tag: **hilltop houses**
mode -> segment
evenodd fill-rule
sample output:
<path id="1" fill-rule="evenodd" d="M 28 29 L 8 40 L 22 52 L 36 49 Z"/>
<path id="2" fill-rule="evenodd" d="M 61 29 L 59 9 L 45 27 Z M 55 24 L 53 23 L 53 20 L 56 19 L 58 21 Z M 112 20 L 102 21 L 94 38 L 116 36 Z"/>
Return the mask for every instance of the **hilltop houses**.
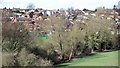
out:
<path id="1" fill-rule="evenodd" d="M 34 9 L 27 9 L 13 8 L 12 10 L 11 8 L 12 14 L 13 15 L 9 16 L 3 17 L 4 21 L 6 18 L 6 21 L 12 21 L 14 23 L 20 22 L 25 24 L 28 29 L 29 23 L 31 27 L 30 30 L 37 30 L 37 28 L 41 29 L 39 28 L 40 24 L 41 23 L 47 21 L 51 21 L 51 17 L 56 17 L 61 18 L 61 17 L 66 20 L 65 26 L 66 30 L 67 28 L 70 32 L 69 27 L 72 27 L 75 23 L 76 22 L 80 22 L 84 24 L 86 24 L 86 22 L 84 21 L 89 20 L 92 18 L 99 18 L 103 19 L 112 20 L 118 21 L 120 18 L 119 13 L 117 11 L 110 9 L 104 9 L 104 8 L 92 10 L 84 9 L 83 10 L 77 9 L 60 10 L 61 9 L 55 10 L 49 10 L 40 8 Z M 2 9 L 5 11 L 6 9 L 6 11 L 10 10 L 6 8 Z"/>

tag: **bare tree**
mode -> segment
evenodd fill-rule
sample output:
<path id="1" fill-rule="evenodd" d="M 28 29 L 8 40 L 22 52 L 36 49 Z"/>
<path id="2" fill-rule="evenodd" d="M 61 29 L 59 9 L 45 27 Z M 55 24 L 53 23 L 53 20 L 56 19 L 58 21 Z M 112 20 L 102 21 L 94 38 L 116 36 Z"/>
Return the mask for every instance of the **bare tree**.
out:
<path id="1" fill-rule="evenodd" d="M 33 3 L 29 3 L 27 7 L 27 9 L 35 9 L 35 5 Z"/>

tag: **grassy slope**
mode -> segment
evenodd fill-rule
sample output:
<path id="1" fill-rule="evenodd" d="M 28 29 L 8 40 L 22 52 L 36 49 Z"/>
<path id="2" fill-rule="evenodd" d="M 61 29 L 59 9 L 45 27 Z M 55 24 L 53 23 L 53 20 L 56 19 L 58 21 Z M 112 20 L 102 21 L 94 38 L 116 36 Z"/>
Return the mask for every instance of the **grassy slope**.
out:
<path id="1" fill-rule="evenodd" d="M 89 56 L 82 58 L 72 59 L 74 60 L 68 63 L 64 63 L 56 66 L 61 66 L 59 67 L 66 66 L 118 66 L 118 51 L 114 51 L 112 52 L 105 52 L 97 53 L 96 55 L 90 56 Z"/>

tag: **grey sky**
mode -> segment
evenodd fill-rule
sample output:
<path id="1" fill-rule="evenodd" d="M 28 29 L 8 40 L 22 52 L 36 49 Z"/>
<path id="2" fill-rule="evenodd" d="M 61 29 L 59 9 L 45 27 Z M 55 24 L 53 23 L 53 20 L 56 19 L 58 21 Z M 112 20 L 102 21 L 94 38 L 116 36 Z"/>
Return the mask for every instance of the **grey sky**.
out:
<path id="1" fill-rule="evenodd" d="M 115 3 L 117 6 L 119 0 L 3 0 L 2 2 L 1 0 L 0 7 L 1 8 L 6 7 L 10 8 L 8 7 L 13 8 L 13 7 L 22 8 L 26 8 L 26 7 L 29 3 L 33 3 L 36 7 L 36 8 L 40 7 L 38 8 L 52 9 L 65 8 L 72 7 L 81 9 L 86 8 L 90 9 L 94 9 L 98 7 L 105 6 L 107 8 L 112 8 Z"/>

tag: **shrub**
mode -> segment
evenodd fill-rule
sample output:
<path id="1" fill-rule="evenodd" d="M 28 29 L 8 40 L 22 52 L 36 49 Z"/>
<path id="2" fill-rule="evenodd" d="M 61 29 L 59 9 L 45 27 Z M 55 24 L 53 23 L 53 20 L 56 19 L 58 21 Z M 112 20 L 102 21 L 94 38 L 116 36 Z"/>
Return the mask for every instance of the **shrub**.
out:
<path id="1" fill-rule="evenodd" d="M 30 36 L 29 37 L 28 32 L 29 31 L 25 30 L 24 25 L 20 25 L 19 23 L 14 24 L 10 23 L 3 23 L 2 26 L 2 31 L 3 29 L 2 34 L 2 48 L 3 52 L 17 52 L 15 51 L 19 52 L 22 48 L 26 47 L 32 43 Z"/>
<path id="2" fill-rule="evenodd" d="M 16 58 L 14 57 L 14 53 L 2 53 L 2 66 L 15 66 L 16 64 Z"/>
<path id="3" fill-rule="evenodd" d="M 51 66 L 51 64 L 52 66 L 51 61 L 47 60 L 48 59 L 43 59 L 43 58 L 32 53 L 30 53 L 27 51 L 26 50 L 24 47 L 21 52 L 20 52 L 18 57 L 17 58 L 18 62 L 20 66 Z"/>

